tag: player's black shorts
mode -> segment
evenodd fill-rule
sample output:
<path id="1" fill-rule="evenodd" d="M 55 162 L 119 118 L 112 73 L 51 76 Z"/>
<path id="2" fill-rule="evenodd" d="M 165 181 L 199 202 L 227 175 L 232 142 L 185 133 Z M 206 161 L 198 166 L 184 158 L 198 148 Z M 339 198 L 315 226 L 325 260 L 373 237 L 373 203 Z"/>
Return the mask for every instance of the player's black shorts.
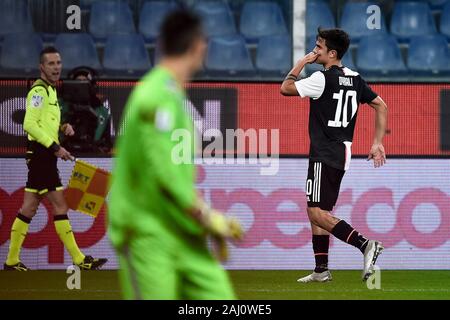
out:
<path id="1" fill-rule="evenodd" d="M 322 162 L 309 161 L 308 174 L 306 184 L 306 194 L 308 207 L 318 207 L 324 210 L 331 211 L 336 203 L 339 193 L 341 181 L 346 171 L 334 168 Z"/>
<path id="2" fill-rule="evenodd" d="M 28 179 L 26 185 L 25 191 L 36 193 L 41 195 L 50 191 L 61 190 L 63 189 L 59 175 L 59 172 L 57 168 L 57 158 L 52 151 L 46 148 L 42 145 L 34 141 L 28 141 L 26 157 L 26 161 L 28 169 Z"/>

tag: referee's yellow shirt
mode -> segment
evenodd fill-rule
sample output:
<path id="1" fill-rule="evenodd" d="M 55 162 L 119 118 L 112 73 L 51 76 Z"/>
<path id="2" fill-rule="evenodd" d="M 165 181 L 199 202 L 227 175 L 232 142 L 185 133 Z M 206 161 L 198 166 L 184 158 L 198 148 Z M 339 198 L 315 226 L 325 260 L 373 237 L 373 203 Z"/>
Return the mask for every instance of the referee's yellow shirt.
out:
<path id="1" fill-rule="evenodd" d="M 38 79 L 33 85 L 27 96 L 26 111 L 23 126 L 28 135 L 28 140 L 32 141 L 36 141 L 48 148 L 52 145 L 53 142 L 59 144 L 59 139 L 58 137 L 60 125 L 60 108 L 58 103 L 56 89 L 51 85 L 42 79 Z"/>

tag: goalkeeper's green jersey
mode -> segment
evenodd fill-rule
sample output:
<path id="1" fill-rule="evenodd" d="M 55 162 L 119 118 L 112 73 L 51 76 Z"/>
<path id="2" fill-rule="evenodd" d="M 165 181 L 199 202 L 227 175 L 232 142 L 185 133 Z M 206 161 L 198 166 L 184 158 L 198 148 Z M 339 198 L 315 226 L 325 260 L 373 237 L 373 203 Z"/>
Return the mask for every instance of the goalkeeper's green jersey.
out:
<path id="1" fill-rule="evenodd" d="M 142 78 L 140 83 L 135 87 L 128 100 L 123 114 L 121 132 L 116 145 L 116 155 L 109 201 L 109 220 L 113 230 L 117 229 L 142 232 L 180 234 L 197 235 L 202 233 L 202 227 L 184 210 L 193 206 L 196 197 L 195 184 L 195 167 L 193 163 L 194 147 L 193 124 L 183 108 L 185 97 L 184 89 L 180 87 L 168 70 L 158 66 Z M 179 163 L 184 152 L 189 152 L 186 163 Z M 109 234 L 114 242 L 120 242 L 119 235 Z"/>

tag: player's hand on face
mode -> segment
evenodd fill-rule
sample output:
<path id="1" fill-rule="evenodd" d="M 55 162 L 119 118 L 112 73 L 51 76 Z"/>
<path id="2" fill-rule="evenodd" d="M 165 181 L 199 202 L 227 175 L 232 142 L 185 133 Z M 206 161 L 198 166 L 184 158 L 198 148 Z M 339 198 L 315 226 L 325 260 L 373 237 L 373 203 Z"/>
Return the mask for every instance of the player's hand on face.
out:
<path id="1" fill-rule="evenodd" d="M 64 134 L 64 135 L 68 136 L 72 136 L 76 133 L 75 132 L 73 128 L 70 124 L 67 123 L 62 126 L 62 130 Z"/>
<path id="2" fill-rule="evenodd" d="M 374 163 L 374 167 L 376 168 L 380 167 L 386 163 L 386 156 L 383 144 L 375 143 L 372 146 L 367 160 L 373 159 Z"/>
<path id="3" fill-rule="evenodd" d="M 55 156 L 64 160 L 64 161 L 68 160 L 72 160 L 73 158 L 73 157 L 65 148 L 61 147 L 60 148 L 56 153 L 55 151 Z"/>
<path id="4" fill-rule="evenodd" d="M 302 60 L 304 63 L 311 64 L 315 62 L 318 56 L 318 54 L 313 51 L 303 57 Z"/>

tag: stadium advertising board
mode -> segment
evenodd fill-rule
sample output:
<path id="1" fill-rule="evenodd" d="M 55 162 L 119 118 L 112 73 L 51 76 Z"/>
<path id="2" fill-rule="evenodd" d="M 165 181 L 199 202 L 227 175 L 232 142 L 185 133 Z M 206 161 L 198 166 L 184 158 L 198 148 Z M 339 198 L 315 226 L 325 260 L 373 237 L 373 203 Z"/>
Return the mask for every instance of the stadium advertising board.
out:
<path id="1" fill-rule="evenodd" d="M 225 137 L 224 130 L 239 128 L 245 130 L 252 129 L 279 130 L 280 141 L 279 152 L 283 155 L 307 155 L 309 146 L 308 131 L 308 100 L 294 97 L 284 97 L 279 94 L 279 84 L 249 83 L 197 83 L 189 85 L 186 107 L 201 133 L 215 129 Z M 387 152 L 391 155 L 450 155 L 450 123 L 448 97 L 450 85 L 432 84 L 376 84 L 371 87 L 386 101 L 390 112 L 388 128 L 385 144 Z M 24 115 L 27 85 L 25 81 L 5 81 L 0 81 L 0 154 L 22 154 L 25 143 L 25 137 L 21 123 Z M 110 110 L 112 119 L 112 136 L 116 135 L 119 127 L 122 111 L 134 82 L 118 82 L 104 81 L 99 83 L 99 89 L 105 100 L 104 104 Z M 366 104 L 359 108 L 359 114 L 352 148 L 355 155 L 366 155 L 373 136 L 374 124 L 373 112 Z"/>
<path id="2" fill-rule="evenodd" d="M 353 159 L 350 169 L 343 181 L 340 197 L 334 213 L 347 221 L 364 234 L 382 241 L 386 248 L 379 260 L 379 266 L 383 269 L 450 269 L 450 159 L 388 159 L 387 165 L 379 169 L 372 168 L 372 164 L 362 159 Z M 260 174 L 260 164 L 198 165 L 198 188 L 212 205 L 241 220 L 247 233 L 243 242 L 230 245 L 230 260 L 225 266 L 230 269 L 310 269 L 313 265 L 310 228 L 306 213 L 304 186 L 307 169 L 307 159 L 280 159 L 278 174 L 269 177 Z M 22 258 L 25 264 L 33 269 L 51 269 L 64 268 L 71 263 L 70 256 L 66 253 L 54 230 L 49 203 L 43 203 L 32 223 L 22 251 Z M 6 257 L 9 241 L 10 227 L 21 205 L 23 194 L 23 185 L 26 178 L 26 167 L 23 159 L 1 158 L 0 166 L 0 257 Z M 117 268 L 117 261 L 106 234 L 105 221 L 106 205 L 96 219 L 71 210 L 69 214 L 80 247 L 91 254 L 111 258 L 105 268 Z M 332 238 L 330 248 L 330 268 L 335 269 L 361 269 L 362 257 L 355 249 Z M 60 161 L 59 166 L 63 184 L 67 184 L 74 163 Z M 111 158 L 95 159 L 84 160 L 106 169 L 111 169 Z"/>

